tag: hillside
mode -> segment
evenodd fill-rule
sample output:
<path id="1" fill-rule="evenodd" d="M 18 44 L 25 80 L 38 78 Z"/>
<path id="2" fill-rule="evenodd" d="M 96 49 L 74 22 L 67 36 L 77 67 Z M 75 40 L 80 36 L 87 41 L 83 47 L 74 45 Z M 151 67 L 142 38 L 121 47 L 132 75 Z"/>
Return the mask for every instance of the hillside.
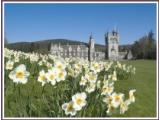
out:
<path id="1" fill-rule="evenodd" d="M 61 39 L 47 39 L 49 40 L 44 40 L 33 42 L 25 42 L 11 43 L 6 45 L 7 48 L 15 50 L 20 50 L 24 52 L 34 52 L 45 53 L 49 53 L 51 43 L 56 44 L 66 45 L 67 44 L 72 45 L 79 44 L 88 45 L 88 43 L 76 41 L 75 40 Z M 95 50 L 98 51 L 103 51 L 103 52 L 105 51 L 105 47 L 104 45 L 96 44 L 95 45 Z M 122 45 L 119 47 L 120 51 L 123 51 L 129 48 L 130 48 L 131 45 Z"/>
<path id="2" fill-rule="evenodd" d="M 43 53 L 49 53 L 47 52 L 51 49 L 50 48 L 51 43 L 56 44 L 66 45 L 66 44 L 73 45 L 77 44 L 81 45 L 79 44 L 87 45 L 88 43 L 76 41 L 75 40 L 61 39 L 48 39 L 50 40 L 45 40 L 33 42 L 25 42 L 11 43 L 6 45 L 7 48 L 15 50 L 20 50 L 26 52 L 34 52 L 32 51 Z M 103 51 L 105 50 L 105 46 L 103 45 L 95 44 L 96 50 L 97 51 Z"/>

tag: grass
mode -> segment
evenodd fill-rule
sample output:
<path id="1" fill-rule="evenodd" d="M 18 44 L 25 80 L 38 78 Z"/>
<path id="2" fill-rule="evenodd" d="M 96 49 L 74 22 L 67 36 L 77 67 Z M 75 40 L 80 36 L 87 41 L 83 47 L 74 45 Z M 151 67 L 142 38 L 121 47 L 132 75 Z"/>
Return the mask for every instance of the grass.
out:
<path id="1" fill-rule="evenodd" d="M 8 79 L 6 79 L 8 76 L 5 77 L 6 81 L 5 82 L 5 90 L 8 92 L 5 92 L 5 110 L 4 112 L 6 117 L 24 117 L 30 116 L 49 117 L 54 116 L 56 117 L 65 116 L 64 112 L 61 108 L 61 106 L 64 102 L 68 102 L 71 98 L 71 95 L 73 95 L 75 91 L 80 91 L 81 89 L 74 87 L 76 86 L 74 80 L 70 80 L 70 82 L 66 81 L 59 84 L 55 87 L 53 87 L 49 84 L 45 86 L 44 94 L 42 94 L 42 90 L 43 90 L 40 83 L 35 83 L 39 85 L 34 86 L 34 81 L 29 80 L 28 84 L 22 85 L 16 85 L 14 88 L 14 85 L 12 81 Z M 156 61 L 146 60 L 137 60 L 135 61 L 121 61 L 124 63 L 135 66 L 136 68 L 136 75 L 134 75 L 128 80 L 121 80 L 116 82 L 115 85 L 115 91 L 124 93 L 127 95 L 129 90 L 132 89 L 136 89 L 136 93 L 135 94 L 136 98 L 136 102 L 135 103 L 130 105 L 129 109 L 126 113 L 122 115 L 118 114 L 113 114 L 113 117 L 155 117 L 156 115 Z M 86 114 L 83 113 L 84 111 L 79 112 L 77 116 L 81 116 L 81 114 L 92 117 L 93 115 L 98 117 L 98 115 L 100 116 L 104 116 L 102 115 L 106 113 L 101 113 L 97 110 L 92 110 L 98 108 L 99 103 L 95 103 L 94 100 L 94 96 L 92 99 L 92 93 L 89 98 L 93 100 L 94 105 L 88 105 L 86 110 Z M 35 72 L 37 75 L 32 75 L 34 76 L 38 76 L 38 73 L 39 72 Z M 34 70 L 32 71 L 40 71 L 35 68 Z M 69 89 L 74 89 L 73 91 L 69 91 Z M 34 77 L 30 79 L 38 79 Z M 95 112 L 96 113 L 91 113 L 91 111 Z M 103 109 L 103 106 L 99 107 Z M 8 73 L 5 73 L 6 76 Z M 19 88 L 21 89 L 19 92 Z M 71 84 L 66 84 L 69 83 Z"/>
<path id="2" fill-rule="evenodd" d="M 118 81 L 115 88 L 120 91 L 125 93 L 126 90 L 135 88 L 136 90 L 135 97 L 136 95 L 136 100 L 135 104 L 132 104 L 126 114 L 122 115 L 116 115 L 114 116 L 127 117 L 156 117 L 156 61 L 148 60 L 137 60 L 135 61 L 122 61 L 125 63 L 132 65 L 136 67 L 136 75 L 132 76 L 132 77 L 130 80 Z"/>

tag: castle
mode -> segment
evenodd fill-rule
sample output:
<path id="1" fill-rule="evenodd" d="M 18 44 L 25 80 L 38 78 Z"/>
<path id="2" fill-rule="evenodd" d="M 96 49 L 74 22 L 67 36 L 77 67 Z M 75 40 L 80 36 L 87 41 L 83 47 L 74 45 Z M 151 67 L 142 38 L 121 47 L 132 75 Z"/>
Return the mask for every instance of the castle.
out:
<path id="1" fill-rule="evenodd" d="M 117 31 L 113 30 L 112 32 L 107 32 L 105 35 L 105 41 L 106 45 L 105 45 L 106 50 L 105 51 L 107 52 L 95 51 L 95 44 L 94 39 L 92 35 L 92 33 L 89 38 L 89 42 L 88 45 L 68 45 L 70 44 L 65 45 L 57 44 L 52 44 L 51 42 L 51 46 L 50 50 L 51 54 L 65 58 L 73 57 L 78 58 L 88 59 L 89 61 L 96 60 L 101 60 L 106 59 L 113 60 L 128 59 L 132 59 L 132 56 L 131 51 L 127 52 L 120 52 L 119 49 L 119 33 Z"/>

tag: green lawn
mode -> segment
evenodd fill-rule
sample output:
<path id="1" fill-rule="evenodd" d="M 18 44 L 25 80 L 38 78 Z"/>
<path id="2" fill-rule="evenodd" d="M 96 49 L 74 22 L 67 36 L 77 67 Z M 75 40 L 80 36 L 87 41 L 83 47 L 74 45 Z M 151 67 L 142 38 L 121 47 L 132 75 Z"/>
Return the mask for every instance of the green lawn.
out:
<path id="1" fill-rule="evenodd" d="M 114 116 L 135 117 L 156 117 L 156 61 L 148 60 L 138 60 L 134 61 L 122 61 L 125 63 L 132 65 L 136 67 L 136 75 L 133 75 L 131 79 L 130 80 L 118 81 L 116 84 L 117 90 L 125 93 L 129 92 L 127 90 L 136 88 L 135 89 L 137 90 L 135 95 L 136 97 L 136 102 L 130 106 L 129 110 L 123 115 L 116 115 Z"/>

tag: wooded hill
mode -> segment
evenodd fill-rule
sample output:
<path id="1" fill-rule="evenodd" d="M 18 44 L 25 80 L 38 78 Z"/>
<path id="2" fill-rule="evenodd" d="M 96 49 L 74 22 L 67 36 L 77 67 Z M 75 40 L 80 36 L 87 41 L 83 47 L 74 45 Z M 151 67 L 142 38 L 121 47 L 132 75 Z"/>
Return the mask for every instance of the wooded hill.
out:
<path id="1" fill-rule="evenodd" d="M 4 46 L 10 49 L 16 50 L 20 50 L 24 52 L 34 52 L 45 53 L 49 53 L 50 49 L 51 43 L 55 44 L 68 45 L 66 44 L 73 45 L 88 45 L 88 43 L 76 41 L 75 40 L 61 39 L 48 39 L 50 40 L 45 40 L 33 42 L 23 42 L 13 43 L 7 44 Z M 95 50 L 98 51 L 105 51 L 105 47 L 104 45 L 96 44 L 95 45 Z"/>

